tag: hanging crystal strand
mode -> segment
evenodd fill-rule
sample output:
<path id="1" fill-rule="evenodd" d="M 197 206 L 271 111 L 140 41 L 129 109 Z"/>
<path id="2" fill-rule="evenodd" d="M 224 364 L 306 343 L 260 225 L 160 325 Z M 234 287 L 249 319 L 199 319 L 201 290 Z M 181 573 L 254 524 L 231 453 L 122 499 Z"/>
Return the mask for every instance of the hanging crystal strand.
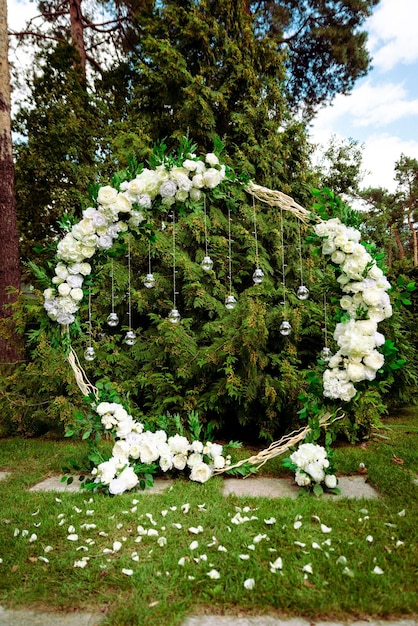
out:
<path id="1" fill-rule="evenodd" d="M 173 235 L 173 250 L 172 254 L 173 258 L 173 307 L 168 316 L 169 321 L 174 324 L 179 322 L 181 316 L 176 306 L 176 294 L 177 296 L 176 287 L 176 251 L 175 228 L 175 212 L 173 207 L 172 215 Z"/>
<path id="2" fill-rule="evenodd" d="M 149 240 L 148 253 L 148 273 L 144 279 L 144 286 L 149 289 L 153 288 L 155 285 L 155 278 L 152 272 L 151 265 L 151 243 Z"/>
<path id="3" fill-rule="evenodd" d="M 130 235 L 128 238 L 128 256 L 127 254 L 128 262 L 128 326 L 129 328 L 125 336 L 124 340 L 127 345 L 131 346 L 136 343 L 136 335 L 132 328 L 132 317 L 131 294 L 131 254 Z"/>
<path id="4" fill-rule="evenodd" d="M 88 307 L 88 323 L 89 345 L 85 348 L 84 356 L 86 361 L 93 361 L 95 358 L 95 351 L 92 345 L 92 332 L 91 309 L 91 285 L 89 286 Z"/>
<path id="5" fill-rule="evenodd" d="M 210 271 L 213 267 L 213 262 L 211 258 L 208 254 L 208 248 L 207 225 L 207 219 L 206 200 L 206 196 L 204 196 L 204 224 L 205 246 L 205 255 L 201 263 L 201 266 L 204 271 Z"/>
<path id="6" fill-rule="evenodd" d="M 255 240 L 255 262 L 256 268 L 253 273 L 252 277 L 254 284 L 261 284 L 264 278 L 264 274 L 259 266 L 258 243 L 257 230 L 256 207 L 255 202 L 255 198 L 253 195 L 253 210 L 254 230 L 253 232 Z"/>
<path id="7" fill-rule="evenodd" d="M 308 288 L 304 285 L 303 278 L 303 267 L 302 252 L 301 233 L 301 229 L 300 222 L 298 219 L 298 226 L 299 246 L 299 250 L 300 272 L 300 285 L 297 290 L 296 294 L 299 300 L 305 300 L 309 298 L 309 292 Z"/>
<path id="8" fill-rule="evenodd" d="M 231 228 L 231 212 L 229 207 L 228 209 L 228 266 L 229 272 L 228 276 L 229 282 L 229 295 L 226 296 L 225 303 L 225 307 L 230 310 L 234 309 L 236 305 L 236 299 L 232 293 L 232 251 Z"/>
<path id="9" fill-rule="evenodd" d="M 116 327 L 118 325 L 119 321 L 118 315 L 114 312 L 114 262 L 112 258 L 111 263 L 111 312 L 108 316 L 106 321 L 107 321 L 108 326 L 112 327 Z"/>
<path id="10" fill-rule="evenodd" d="M 323 361 L 328 362 L 331 356 L 331 351 L 328 345 L 328 339 L 327 316 L 327 302 L 326 295 L 325 291 L 323 296 L 324 318 L 324 328 L 323 326 L 324 334 L 324 346 L 321 351 L 320 357 Z"/>
<path id="11" fill-rule="evenodd" d="M 282 261 L 282 275 L 283 297 L 283 316 L 284 318 L 279 328 L 280 333 L 284 336 L 290 335 L 292 330 L 290 322 L 286 318 L 286 295 L 285 272 L 285 266 L 286 268 L 285 260 L 284 237 L 283 216 L 283 212 L 281 208 L 280 212 L 281 224 L 281 239 Z"/>

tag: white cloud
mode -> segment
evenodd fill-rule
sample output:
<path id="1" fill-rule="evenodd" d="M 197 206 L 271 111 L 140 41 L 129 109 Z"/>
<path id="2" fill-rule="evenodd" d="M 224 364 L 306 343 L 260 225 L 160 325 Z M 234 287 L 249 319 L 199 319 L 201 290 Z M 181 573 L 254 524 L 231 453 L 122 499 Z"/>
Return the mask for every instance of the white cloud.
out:
<path id="1" fill-rule="evenodd" d="M 349 95 L 338 95 L 332 105 L 321 110 L 317 115 L 315 123 L 318 127 L 329 128 L 333 125 L 337 125 L 344 117 L 346 125 L 348 118 L 354 127 L 368 126 L 381 127 L 409 116 L 418 116 L 418 99 L 408 99 L 408 93 L 402 83 L 388 82 L 374 85 L 369 78 Z"/>
<path id="2" fill-rule="evenodd" d="M 363 166 L 365 170 L 369 170 L 371 173 L 365 177 L 362 186 L 367 187 L 369 186 L 376 187 L 380 186 L 386 188 L 390 191 L 394 191 L 396 187 L 396 183 L 394 179 L 394 166 L 396 161 L 399 160 L 401 154 L 418 159 L 418 140 L 406 140 L 386 134 L 380 134 L 372 135 L 366 139 L 363 160 Z"/>
<path id="3" fill-rule="evenodd" d="M 9 30 L 18 31 L 23 30 L 28 21 L 34 16 L 39 14 L 35 4 L 29 0 L 7 0 L 8 20 L 8 24 Z"/>
<path id="4" fill-rule="evenodd" d="M 387 72 L 399 63 L 411 63 L 418 59 L 418 38 L 416 32 L 416 27 L 418 20 L 418 0 L 382 0 L 373 14 L 366 22 L 366 27 L 369 32 L 369 49 L 373 57 L 373 66 Z"/>

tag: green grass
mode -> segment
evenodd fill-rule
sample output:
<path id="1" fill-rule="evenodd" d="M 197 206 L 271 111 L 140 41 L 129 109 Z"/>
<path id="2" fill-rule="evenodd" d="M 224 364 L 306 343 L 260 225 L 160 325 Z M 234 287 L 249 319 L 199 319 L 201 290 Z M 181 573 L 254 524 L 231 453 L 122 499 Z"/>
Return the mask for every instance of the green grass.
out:
<path id="1" fill-rule="evenodd" d="M 113 498 L 98 494 L 29 492 L 26 488 L 55 473 L 71 459 L 81 459 L 85 450 L 83 444 L 38 440 L 0 439 L 0 468 L 13 470 L 8 479 L 0 482 L 0 605 L 10 607 L 27 607 L 61 611 L 85 610 L 104 611 L 104 624 L 175 626 L 192 612 L 300 615 L 315 618 L 339 618 L 372 615 L 384 618 L 416 615 L 417 533 L 417 453 L 418 416 L 416 409 L 385 420 L 385 426 L 372 440 L 360 446 L 336 446 L 335 459 L 340 474 L 357 473 L 360 462 L 367 466 L 369 482 L 380 492 L 379 500 L 325 500 L 307 496 L 295 500 L 221 496 L 222 478 L 215 478 L 202 485 L 178 479 L 164 495 L 125 495 Z M 270 461 L 261 471 L 266 475 L 284 475 L 280 460 Z M 282 558 L 282 571 L 270 572 L 270 563 Z M 251 519 L 239 525 L 233 522 L 238 511 Z M 158 531 L 158 535 L 140 535 L 139 526 Z M 244 581 L 253 578 L 256 584 L 252 590 L 244 589 Z M 89 557 L 85 569 L 73 565 L 84 557 Z M 103 550 L 112 550 L 115 540 L 121 543 L 121 549 L 106 554 Z M 218 580 L 207 575 L 214 569 L 221 574 Z M 201 526 L 203 531 L 195 535 L 188 529 Z M 67 535 L 77 533 L 78 541 L 69 541 Z M 293 528 L 296 518 L 303 522 L 299 529 Z M 333 529 L 323 534 L 321 523 Z M 131 576 L 121 573 L 123 569 L 134 570 Z M 191 542 L 198 541 L 198 548 L 190 549 Z M 312 574 L 302 571 L 310 563 Z M 372 573 L 378 566 L 384 574 Z M 34 532 L 38 539 L 28 541 Z M 275 523 L 265 523 L 274 516 Z"/>

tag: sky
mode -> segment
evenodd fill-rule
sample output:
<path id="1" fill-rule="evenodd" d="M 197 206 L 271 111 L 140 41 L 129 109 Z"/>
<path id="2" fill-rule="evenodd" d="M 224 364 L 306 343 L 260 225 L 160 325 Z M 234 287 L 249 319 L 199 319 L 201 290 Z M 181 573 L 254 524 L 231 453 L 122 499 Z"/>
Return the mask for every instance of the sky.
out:
<path id="1" fill-rule="evenodd" d="M 311 139 L 317 145 L 326 145 L 333 134 L 340 140 L 352 138 L 364 146 L 362 168 L 368 172 L 363 181 L 362 186 L 381 186 L 393 192 L 396 185 L 394 178 L 394 163 L 403 154 L 418 159 L 418 38 L 416 31 L 418 20 L 418 0 L 382 0 L 365 24 L 368 35 L 368 47 L 372 60 L 372 67 L 367 76 L 357 82 L 349 96 L 337 95 L 332 104 L 320 110 L 311 128 Z M 26 21 L 35 14 L 36 4 L 27 0 L 8 0 L 8 18 L 10 31 L 22 29 Z M 26 60 L 24 56 L 17 61 L 23 66 Z M 14 63 L 17 57 L 13 52 Z"/>

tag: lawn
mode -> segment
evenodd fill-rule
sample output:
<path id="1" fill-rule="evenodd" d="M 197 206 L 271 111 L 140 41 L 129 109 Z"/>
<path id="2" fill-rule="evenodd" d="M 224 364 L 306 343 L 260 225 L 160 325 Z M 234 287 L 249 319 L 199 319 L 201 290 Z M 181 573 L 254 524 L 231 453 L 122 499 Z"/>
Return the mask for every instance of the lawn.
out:
<path id="1" fill-rule="evenodd" d="M 0 439 L 0 470 L 12 470 L 8 478 L 0 482 L 0 605 L 7 607 L 28 607 L 46 610 L 91 610 L 105 613 L 104 625 L 180 625 L 187 614 L 203 612 L 294 615 L 319 618 L 377 617 L 409 617 L 418 613 L 416 587 L 417 563 L 417 458 L 418 412 L 416 408 L 404 411 L 385 420 L 385 427 L 368 442 L 359 446 L 337 445 L 334 459 L 339 474 L 357 474 L 361 462 L 367 469 L 368 480 L 381 494 L 378 500 L 324 500 L 313 496 L 278 500 L 250 497 L 222 496 L 222 476 L 201 485 L 178 479 L 164 495 L 126 494 L 118 497 L 81 493 L 28 492 L 28 487 L 59 471 L 70 459 L 83 458 L 84 445 L 67 441 Z M 261 470 L 264 475 L 276 476 L 285 474 L 280 459 L 273 459 Z"/>

